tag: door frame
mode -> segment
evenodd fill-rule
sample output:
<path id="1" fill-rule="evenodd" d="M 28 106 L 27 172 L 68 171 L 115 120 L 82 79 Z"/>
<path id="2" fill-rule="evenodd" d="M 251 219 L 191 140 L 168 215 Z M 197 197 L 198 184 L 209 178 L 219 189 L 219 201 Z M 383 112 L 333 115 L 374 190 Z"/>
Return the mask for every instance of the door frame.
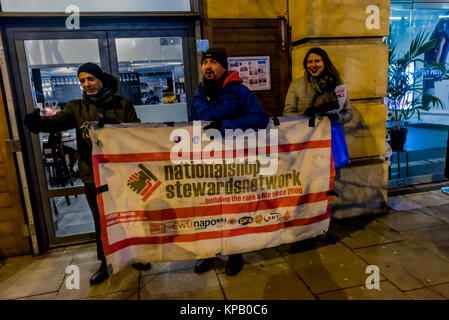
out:
<path id="1" fill-rule="evenodd" d="M 9 79 L 13 85 L 13 97 L 20 138 L 24 157 L 27 179 L 30 189 L 30 195 L 35 222 L 39 252 L 43 252 L 53 247 L 90 241 L 95 241 L 94 233 L 76 235 L 62 238 L 58 238 L 54 235 L 50 207 L 46 199 L 56 196 L 64 196 L 70 191 L 70 195 L 79 194 L 84 194 L 84 187 L 70 187 L 65 190 L 47 190 L 42 188 L 43 179 L 42 162 L 38 137 L 30 134 L 24 129 L 23 120 L 27 112 L 30 112 L 33 105 L 30 82 L 28 78 L 24 81 L 25 76 L 13 76 L 23 74 L 28 75 L 24 44 L 24 40 L 71 39 L 90 39 L 95 38 L 99 39 L 100 59 L 104 71 L 114 74 L 118 72 L 113 55 L 117 53 L 109 47 L 111 40 L 108 36 L 115 35 L 119 37 L 126 35 L 133 37 L 137 35 L 148 36 L 182 36 L 186 91 L 188 96 L 187 111 L 190 112 L 190 98 L 198 82 L 198 74 L 196 57 L 195 26 L 197 16 L 177 17 L 179 18 L 168 17 L 164 18 L 143 16 L 139 17 L 130 17 L 88 17 L 80 30 L 68 30 L 60 25 L 65 25 L 65 17 L 37 17 L 30 18 L 24 23 L 23 18 L 4 21 L 1 26 L 1 30 L 5 44 L 5 57 L 10 70 Z"/>

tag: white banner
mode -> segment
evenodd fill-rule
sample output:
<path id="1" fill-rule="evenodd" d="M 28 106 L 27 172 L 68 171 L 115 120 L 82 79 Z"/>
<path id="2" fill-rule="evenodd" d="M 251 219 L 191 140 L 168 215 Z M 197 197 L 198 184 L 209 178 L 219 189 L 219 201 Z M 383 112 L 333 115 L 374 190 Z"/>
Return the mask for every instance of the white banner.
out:
<path id="1" fill-rule="evenodd" d="M 93 161 L 96 187 L 108 188 L 97 196 L 102 227 L 102 240 L 107 261 L 115 273 L 130 263 L 139 262 L 187 260 L 258 250 L 317 236 L 327 231 L 329 225 L 331 196 L 326 193 L 333 189 L 334 167 L 331 152 L 331 135 L 329 119 L 316 120 L 316 127 L 308 127 L 308 118 L 282 121 L 279 126 L 271 126 L 270 130 L 261 130 L 253 135 L 249 134 L 245 147 L 230 144 L 239 139 L 242 135 L 229 139 L 211 141 L 202 131 L 201 126 L 193 126 L 189 123 L 179 123 L 174 127 L 152 124 L 132 124 L 110 125 L 98 130 L 91 126 L 89 132 L 93 145 Z"/>

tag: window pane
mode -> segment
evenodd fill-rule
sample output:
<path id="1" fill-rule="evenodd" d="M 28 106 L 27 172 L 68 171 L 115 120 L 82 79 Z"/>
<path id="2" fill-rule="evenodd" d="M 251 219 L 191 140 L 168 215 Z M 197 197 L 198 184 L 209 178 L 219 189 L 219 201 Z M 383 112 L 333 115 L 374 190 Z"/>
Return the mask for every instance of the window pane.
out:
<path id="1" fill-rule="evenodd" d="M 94 39 L 63 39 L 59 40 L 24 40 L 31 88 L 35 107 L 41 109 L 47 115 L 52 115 L 64 109 L 68 101 L 82 98 L 82 90 L 77 75 L 78 66 L 86 62 L 100 63 L 98 40 Z M 79 175 L 78 166 L 78 159 L 75 128 L 58 134 L 39 133 L 39 137 L 42 155 L 44 175 L 48 189 L 56 189 L 83 185 Z"/>
<path id="2" fill-rule="evenodd" d="M 190 0 L 133 0 L 121 1 L 99 0 L 92 1 L 90 0 L 0 0 L 1 6 L 3 12 L 66 12 L 66 8 L 71 5 L 79 6 L 80 12 L 174 12 L 178 11 L 183 12 L 191 12 Z"/>
<path id="3" fill-rule="evenodd" d="M 151 38 L 124 38 L 116 39 L 117 54 L 119 67 L 120 87 L 121 95 L 131 100 L 141 121 L 146 122 L 187 121 L 187 109 L 184 79 L 184 69 L 182 45 L 182 37 L 153 37 Z"/>

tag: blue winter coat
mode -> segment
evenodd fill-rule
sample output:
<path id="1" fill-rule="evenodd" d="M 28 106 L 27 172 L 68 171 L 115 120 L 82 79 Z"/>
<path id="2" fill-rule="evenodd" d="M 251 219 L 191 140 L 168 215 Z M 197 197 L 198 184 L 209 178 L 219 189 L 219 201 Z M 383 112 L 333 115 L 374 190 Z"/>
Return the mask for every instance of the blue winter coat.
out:
<path id="1" fill-rule="evenodd" d="M 247 87 L 242 84 L 242 80 L 238 75 L 237 71 L 229 72 L 217 99 L 208 101 L 203 87 L 201 83 L 194 93 L 193 102 L 191 106 L 191 115 L 190 120 L 202 120 L 209 121 L 222 119 L 222 125 L 221 130 L 223 134 L 225 129 L 241 129 L 244 131 L 249 128 L 256 129 L 265 129 L 269 121 L 269 117 L 263 110 L 259 103 Z"/>

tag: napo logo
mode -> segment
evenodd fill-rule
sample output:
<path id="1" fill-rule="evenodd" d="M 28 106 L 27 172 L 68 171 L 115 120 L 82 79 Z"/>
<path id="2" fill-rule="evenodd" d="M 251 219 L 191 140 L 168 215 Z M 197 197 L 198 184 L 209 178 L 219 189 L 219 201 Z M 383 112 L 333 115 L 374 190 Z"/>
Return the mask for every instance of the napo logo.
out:
<path id="1" fill-rule="evenodd" d="M 234 218 L 230 218 L 227 220 L 229 225 L 230 223 L 231 225 L 236 224 L 237 220 Z"/>
<path id="2" fill-rule="evenodd" d="M 255 217 L 255 221 L 257 224 L 261 224 L 263 222 L 263 218 L 262 215 L 258 215 Z"/>
<path id="3" fill-rule="evenodd" d="M 247 216 L 240 218 L 238 221 L 239 224 L 242 225 L 246 225 L 251 223 L 255 220 L 251 217 Z"/>
<path id="4" fill-rule="evenodd" d="M 264 221 L 267 222 L 275 222 L 280 220 L 282 216 L 281 215 L 280 213 L 271 213 L 269 214 L 264 217 Z"/>
<path id="5" fill-rule="evenodd" d="M 291 215 L 288 210 L 283 216 L 284 220 L 286 221 L 290 219 L 291 217 Z"/>
<path id="6" fill-rule="evenodd" d="M 194 220 L 193 225 L 195 229 L 196 230 L 206 229 L 210 226 L 218 226 L 226 223 L 226 218 L 220 218 L 216 219 L 206 220 L 195 221 Z"/>

